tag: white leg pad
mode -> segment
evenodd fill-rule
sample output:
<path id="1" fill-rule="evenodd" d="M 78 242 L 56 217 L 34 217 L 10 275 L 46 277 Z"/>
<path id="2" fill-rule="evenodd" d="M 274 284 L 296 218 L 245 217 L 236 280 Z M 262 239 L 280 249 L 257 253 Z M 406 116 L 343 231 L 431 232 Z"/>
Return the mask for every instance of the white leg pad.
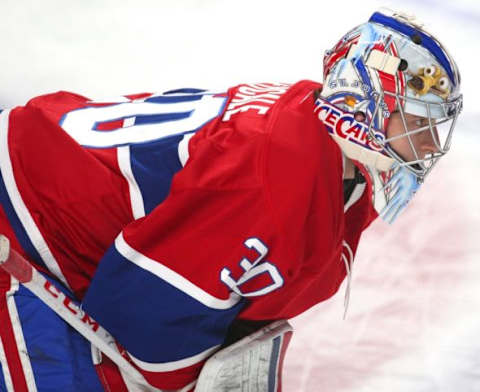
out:
<path id="1" fill-rule="evenodd" d="M 211 357 L 204 365 L 194 392 L 281 392 L 281 371 L 283 360 L 293 329 L 287 321 L 282 320 L 273 323 L 227 347 Z"/>

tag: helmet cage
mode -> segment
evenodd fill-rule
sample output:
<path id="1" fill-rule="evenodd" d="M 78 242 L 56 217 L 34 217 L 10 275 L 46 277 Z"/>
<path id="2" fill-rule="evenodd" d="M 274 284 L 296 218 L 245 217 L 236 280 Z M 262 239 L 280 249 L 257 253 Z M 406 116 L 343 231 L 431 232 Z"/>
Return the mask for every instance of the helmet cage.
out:
<path id="1" fill-rule="evenodd" d="M 453 131 L 455 127 L 458 116 L 461 112 L 463 99 L 461 95 L 449 102 L 429 102 L 422 99 L 404 96 L 394 93 L 385 90 L 375 98 L 375 108 L 371 118 L 368 124 L 368 129 L 369 137 L 379 145 L 383 147 L 385 153 L 418 177 L 419 181 L 423 181 L 425 177 L 432 169 L 441 157 L 447 153 L 450 149 Z M 397 135 L 390 137 L 387 136 L 388 128 L 385 132 L 385 138 L 378 138 L 378 132 L 374 125 L 379 114 L 385 94 L 391 96 L 395 99 L 396 105 L 395 111 L 399 113 L 401 118 L 404 130 L 402 134 Z M 410 129 L 407 123 L 407 113 L 405 109 L 407 101 L 418 106 L 420 105 L 424 107 L 428 124 L 417 128 Z M 435 151 L 427 154 L 422 158 L 416 148 L 412 136 L 422 132 L 429 132 L 435 147 Z M 391 142 L 404 138 L 407 140 L 415 158 L 408 161 L 403 157 L 392 147 Z M 439 126 L 442 126 L 442 132 L 438 133 Z M 431 115 L 435 112 L 435 116 Z"/>

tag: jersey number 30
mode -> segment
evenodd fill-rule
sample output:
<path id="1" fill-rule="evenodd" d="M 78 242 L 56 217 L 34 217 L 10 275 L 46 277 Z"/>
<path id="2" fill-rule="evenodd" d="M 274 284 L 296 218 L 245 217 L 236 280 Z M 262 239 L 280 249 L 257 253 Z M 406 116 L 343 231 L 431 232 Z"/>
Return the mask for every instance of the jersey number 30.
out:
<path id="1" fill-rule="evenodd" d="M 221 272 L 220 279 L 224 283 L 234 292 L 243 297 L 249 297 L 265 295 L 283 286 L 284 281 L 279 271 L 274 265 L 267 261 L 262 261 L 268 253 L 268 247 L 261 241 L 257 238 L 249 238 L 243 243 L 247 248 L 255 250 L 259 255 L 257 259 L 252 262 L 246 258 L 242 258 L 240 262 L 240 266 L 245 272 L 239 280 L 232 279 L 231 272 L 228 268 L 223 268 Z M 261 286 L 262 284 L 256 284 L 253 279 L 261 279 L 263 287 L 254 291 L 244 292 L 240 287 L 248 282 L 256 286 Z M 259 277 L 265 274 L 268 278 L 268 283 L 265 283 L 265 280 Z"/>

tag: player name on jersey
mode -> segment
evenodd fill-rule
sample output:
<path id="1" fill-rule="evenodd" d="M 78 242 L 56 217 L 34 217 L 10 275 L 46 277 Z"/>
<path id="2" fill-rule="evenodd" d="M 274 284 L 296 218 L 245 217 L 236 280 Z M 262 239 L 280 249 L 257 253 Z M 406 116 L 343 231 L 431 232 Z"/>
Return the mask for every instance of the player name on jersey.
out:
<path id="1" fill-rule="evenodd" d="M 249 110 L 256 110 L 258 114 L 265 115 L 271 106 L 279 99 L 281 95 L 285 93 L 291 84 L 281 83 L 276 84 L 272 83 L 258 83 L 256 84 L 249 84 L 239 87 L 236 93 L 227 108 L 222 120 L 227 121 L 235 114 L 248 111 Z"/>

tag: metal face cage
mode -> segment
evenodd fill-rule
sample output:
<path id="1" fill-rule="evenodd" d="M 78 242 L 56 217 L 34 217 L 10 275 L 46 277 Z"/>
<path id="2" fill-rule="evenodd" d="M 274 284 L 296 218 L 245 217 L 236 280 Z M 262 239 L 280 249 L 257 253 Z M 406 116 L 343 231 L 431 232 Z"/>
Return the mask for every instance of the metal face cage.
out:
<path id="1" fill-rule="evenodd" d="M 445 155 L 450 149 L 453 131 L 458 117 L 462 109 L 463 99 L 461 95 L 447 102 L 430 102 L 416 98 L 403 96 L 385 90 L 382 94 L 378 94 L 375 100 L 375 108 L 368 126 L 369 137 L 384 148 L 384 152 L 398 162 L 400 166 L 404 167 L 417 176 L 419 182 L 422 182 L 441 157 Z M 396 102 L 395 112 L 399 113 L 403 127 L 403 132 L 393 136 L 389 135 L 390 120 L 387 127 L 384 140 L 378 139 L 378 132 L 374 126 L 383 104 L 385 94 L 394 97 Z M 421 132 L 428 132 L 434 146 L 434 151 L 424 154 L 418 150 L 415 139 Z M 410 149 L 408 152 L 409 158 L 395 150 L 394 146 L 406 141 Z M 416 109 L 415 114 L 409 113 L 408 107 L 414 105 Z M 409 119 L 413 117 L 416 121 L 416 127 L 412 127 Z M 423 116 L 418 116 L 419 108 L 422 108 Z"/>

